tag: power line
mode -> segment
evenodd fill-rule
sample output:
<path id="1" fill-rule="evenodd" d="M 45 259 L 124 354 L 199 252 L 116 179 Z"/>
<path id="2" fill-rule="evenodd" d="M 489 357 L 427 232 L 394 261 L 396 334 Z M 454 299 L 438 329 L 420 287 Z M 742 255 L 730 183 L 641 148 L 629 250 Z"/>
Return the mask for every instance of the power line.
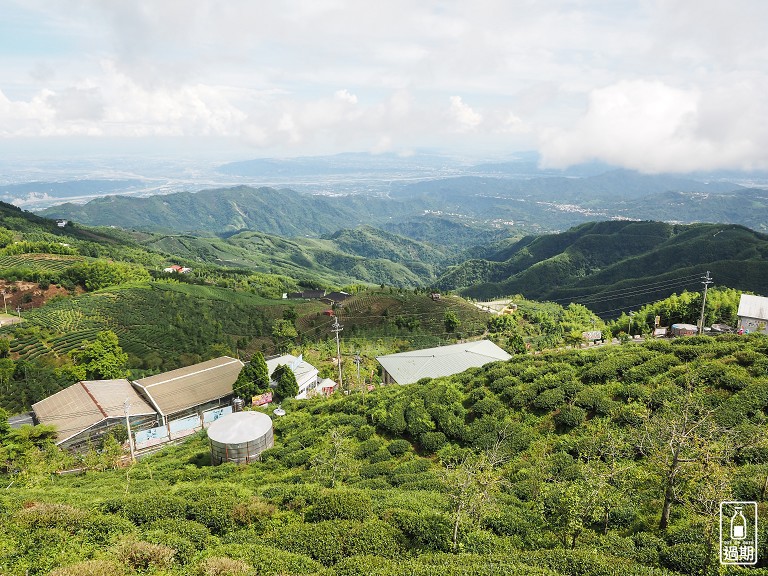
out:
<path id="1" fill-rule="evenodd" d="M 589 295 L 574 296 L 550 300 L 551 302 L 580 301 L 592 301 L 616 299 L 620 297 L 637 293 L 644 293 L 667 289 L 676 286 L 694 283 L 698 276 L 675 278 L 648 284 L 635 285 L 630 287 L 608 291 L 603 291 Z"/>

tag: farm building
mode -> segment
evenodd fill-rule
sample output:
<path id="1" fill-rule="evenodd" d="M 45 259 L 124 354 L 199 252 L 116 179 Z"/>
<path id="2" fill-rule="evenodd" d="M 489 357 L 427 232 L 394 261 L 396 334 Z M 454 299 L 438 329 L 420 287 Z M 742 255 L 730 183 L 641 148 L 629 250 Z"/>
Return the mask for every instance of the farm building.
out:
<path id="1" fill-rule="evenodd" d="M 285 297 L 289 299 L 319 299 L 325 297 L 325 290 L 306 290 L 302 292 L 291 293 L 287 293 Z"/>
<path id="2" fill-rule="evenodd" d="M 670 329 L 670 334 L 673 336 L 683 336 L 696 335 L 698 332 L 698 327 L 691 324 L 686 324 L 678 323 L 672 325 Z"/>
<path id="3" fill-rule="evenodd" d="M 327 294 L 323 296 L 320 300 L 325 303 L 332 305 L 339 305 L 351 296 L 345 292 L 334 291 Z"/>
<path id="4" fill-rule="evenodd" d="M 57 431 L 56 444 L 62 447 L 76 449 L 84 447 L 90 442 L 95 442 L 114 426 L 125 423 L 127 408 L 132 428 L 137 429 L 148 428 L 156 424 L 157 412 L 139 396 L 128 380 L 117 379 L 97 381 L 81 381 L 37 403 L 32 406 L 36 421 L 40 423 L 55 426 Z"/>
<path id="5" fill-rule="evenodd" d="M 201 415 L 205 411 L 228 404 L 233 394 L 233 386 L 243 366 L 239 359 L 224 356 L 193 365 L 138 380 L 133 383 L 139 393 L 152 405 L 160 416 L 161 424 L 165 425 L 169 420 L 182 420 L 188 418 L 197 418 L 199 428 Z"/>
<path id="6" fill-rule="evenodd" d="M 768 333 L 768 298 L 746 294 L 742 294 L 740 300 L 737 313 L 738 319 L 738 327 L 740 331 Z"/>
<path id="7" fill-rule="evenodd" d="M 323 378 L 325 379 L 320 380 L 317 387 L 320 393 L 326 396 L 330 396 L 338 388 L 338 384 L 333 380 L 328 378 Z"/>
<path id="8" fill-rule="evenodd" d="M 302 356 L 296 357 L 292 355 L 285 355 L 266 360 L 267 367 L 271 378 L 271 376 L 278 365 L 286 365 L 294 372 L 299 388 L 299 392 L 295 399 L 305 399 L 316 391 L 318 380 L 318 369 L 312 365 L 304 361 Z"/>
<path id="9" fill-rule="evenodd" d="M 510 360 L 511 356 L 495 344 L 487 340 L 477 341 L 382 356 L 377 358 L 383 369 L 383 380 L 385 384 L 409 384 L 414 383 L 423 378 L 434 378 L 461 373 L 472 367 L 480 367 L 490 362 Z"/>

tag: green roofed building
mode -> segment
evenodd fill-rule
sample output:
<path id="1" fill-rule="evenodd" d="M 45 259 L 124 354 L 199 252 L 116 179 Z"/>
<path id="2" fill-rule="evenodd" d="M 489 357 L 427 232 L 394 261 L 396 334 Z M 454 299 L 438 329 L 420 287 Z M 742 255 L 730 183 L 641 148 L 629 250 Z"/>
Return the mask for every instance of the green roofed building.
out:
<path id="1" fill-rule="evenodd" d="M 512 356 L 495 344 L 487 340 L 477 341 L 382 356 L 376 358 L 383 368 L 383 380 L 385 384 L 409 384 L 414 383 L 423 378 L 435 378 L 457 374 L 473 367 L 480 367 L 491 362 L 509 360 Z"/>

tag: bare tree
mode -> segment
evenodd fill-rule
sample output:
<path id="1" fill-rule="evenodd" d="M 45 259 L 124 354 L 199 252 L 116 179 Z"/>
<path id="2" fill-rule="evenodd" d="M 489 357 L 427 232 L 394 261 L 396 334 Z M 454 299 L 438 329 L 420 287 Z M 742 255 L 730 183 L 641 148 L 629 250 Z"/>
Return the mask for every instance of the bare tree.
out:
<path id="1" fill-rule="evenodd" d="M 324 479 L 331 487 L 335 487 L 336 483 L 347 479 L 357 473 L 357 463 L 352 454 L 352 444 L 350 439 L 346 437 L 340 429 L 334 429 L 329 432 L 325 448 L 311 460 L 311 465 L 320 478 Z"/>
<path id="2" fill-rule="evenodd" d="M 659 525 L 660 530 L 667 530 L 673 504 L 684 502 L 684 488 L 696 479 L 709 464 L 717 462 L 727 462 L 732 457 L 733 443 L 729 441 L 731 430 L 718 424 L 715 419 L 717 409 L 708 404 L 704 395 L 689 381 L 680 397 L 666 405 L 646 421 L 640 437 L 639 449 L 655 466 L 659 473 L 663 499 Z"/>
<path id="3" fill-rule="evenodd" d="M 507 435 L 506 431 L 501 431 L 494 445 L 482 452 L 465 457 L 459 464 L 447 466 L 444 476 L 450 501 L 453 528 L 452 533 L 452 546 L 454 550 L 458 547 L 458 538 L 461 525 L 467 523 L 478 525 L 484 512 L 493 503 L 495 495 L 500 491 L 504 483 L 501 468 L 509 458 L 506 442 Z"/>

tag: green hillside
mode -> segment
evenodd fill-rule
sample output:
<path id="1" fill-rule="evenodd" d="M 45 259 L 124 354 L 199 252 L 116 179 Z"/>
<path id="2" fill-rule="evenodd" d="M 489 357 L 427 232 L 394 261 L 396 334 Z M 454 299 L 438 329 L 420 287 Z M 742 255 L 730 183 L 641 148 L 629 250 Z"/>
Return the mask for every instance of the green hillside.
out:
<path id="1" fill-rule="evenodd" d="M 449 270 L 436 284 L 443 289 L 458 289 L 462 294 L 482 299 L 519 292 L 530 299 L 583 302 L 596 312 L 609 313 L 659 299 L 677 290 L 697 288 L 701 275 L 707 270 L 711 270 L 717 283 L 744 290 L 760 292 L 768 280 L 768 237 L 740 226 L 708 224 L 676 225 L 654 222 L 625 222 L 591 222 L 561 234 L 525 238 L 513 245 L 490 255 L 487 260 L 470 260 Z"/>
<path id="2" fill-rule="evenodd" d="M 84 224 L 112 226 L 129 229 L 182 232 L 196 231 L 216 234 L 244 230 L 253 230 L 285 236 L 315 236 L 334 232 L 341 228 L 385 221 L 390 217 L 413 213 L 415 206 L 410 203 L 395 202 L 359 196 L 335 197 L 302 194 L 289 190 L 240 186 L 234 188 L 207 190 L 195 193 L 184 192 L 144 198 L 113 196 L 95 199 L 83 205 L 64 204 L 41 211 L 42 215 L 51 218 L 68 218 Z"/>
<path id="3" fill-rule="evenodd" d="M 757 335 L 697 338 L 520 356 L 453 376 L 406 386 L 379 387 L 370 393 L 282 403 L 288 415 L 274 419 L 275 444 L 257 463 L 210 466 L 210 447 L 204 433 L 118 470 L 119 445 L 107 440 L 102 451 L 76 456 L 57 452 L 45 428 L 10 432 L 0 419 L 0 477 L 5 484 L 0 499 L 5 522 L 0 523 L 0 571 L 6 576 L 192 575 L 453 576 L 653 576 L 741 574 L 719 568 L 718 513 L 720 501 L 757 501 L 760 526 L 764 526 L 768 445 L 764 423 L 768 400 L 768 339 Z M 759 530 L 758 565 L 749 574 L 765 574 L 764 529 Z M 61 476 L 54 471 L 80 467 L 80 474 Z"/>

